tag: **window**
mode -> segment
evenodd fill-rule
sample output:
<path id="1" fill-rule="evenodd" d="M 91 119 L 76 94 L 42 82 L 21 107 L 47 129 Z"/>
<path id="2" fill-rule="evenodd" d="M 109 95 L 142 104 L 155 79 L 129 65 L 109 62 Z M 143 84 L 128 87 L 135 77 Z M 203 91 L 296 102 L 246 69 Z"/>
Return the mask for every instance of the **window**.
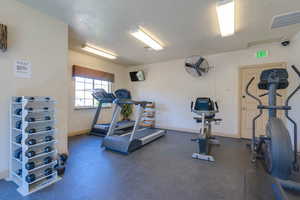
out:
<path id="1" fill-rule="evenodd" d="M 92 97 L 92 91 L 95 89 L 102 89 L 106 90 L 109 94 L 112 90 L 112 82 L 108 81 L 98 80 L 89 78 L 75 77 L 75 108 L 94 108 L 98 106 L 98 101 Z M 112 105 L 109 103 L 105 104 L 103 104 L 103 107 L 109 107 Z"/>

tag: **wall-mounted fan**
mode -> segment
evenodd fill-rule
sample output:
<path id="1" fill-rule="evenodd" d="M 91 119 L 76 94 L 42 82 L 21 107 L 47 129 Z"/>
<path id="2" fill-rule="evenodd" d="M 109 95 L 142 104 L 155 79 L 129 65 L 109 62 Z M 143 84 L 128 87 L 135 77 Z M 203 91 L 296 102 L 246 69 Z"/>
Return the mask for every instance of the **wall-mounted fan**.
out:
<path id="1" fill-rule="evenodd" d="M 197 77 L 201 76 L 205 73 L 208 73 L 210 67 L 206 59 L 200 56 L 192 56 L 187 58 L 186 57 L 185 64 L 185 70 L 190 74 L 195 77 Z"/>

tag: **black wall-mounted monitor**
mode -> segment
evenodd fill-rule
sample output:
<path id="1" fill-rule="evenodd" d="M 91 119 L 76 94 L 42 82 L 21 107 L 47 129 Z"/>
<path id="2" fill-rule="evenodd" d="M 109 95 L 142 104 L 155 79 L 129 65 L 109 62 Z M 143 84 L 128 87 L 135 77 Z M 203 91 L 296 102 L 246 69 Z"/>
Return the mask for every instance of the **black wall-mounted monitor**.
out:
<path id="1" fill-rule="evenodd" d="M 130 72 L 130 75 L 131 81 L 135 82 L 138 81 L 143 81 L 145 80 L 145 76 L 143 71 L 132 71 L 134 72 Z"/>

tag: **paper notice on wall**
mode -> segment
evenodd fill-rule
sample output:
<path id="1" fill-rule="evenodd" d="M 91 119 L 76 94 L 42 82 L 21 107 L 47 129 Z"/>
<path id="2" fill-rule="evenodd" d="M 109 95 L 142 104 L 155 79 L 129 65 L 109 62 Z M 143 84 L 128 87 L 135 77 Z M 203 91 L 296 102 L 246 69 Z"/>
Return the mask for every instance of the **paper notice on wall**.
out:
<path id="1" fill-rule="evenodd" d="M 31 67 L 31 63 L 28 61 L 23 60 L 19 60 L 15 62 L 14 70 L 15 74 L 16 77 L 21 78 L 31 78 L 32 74 Z"/>

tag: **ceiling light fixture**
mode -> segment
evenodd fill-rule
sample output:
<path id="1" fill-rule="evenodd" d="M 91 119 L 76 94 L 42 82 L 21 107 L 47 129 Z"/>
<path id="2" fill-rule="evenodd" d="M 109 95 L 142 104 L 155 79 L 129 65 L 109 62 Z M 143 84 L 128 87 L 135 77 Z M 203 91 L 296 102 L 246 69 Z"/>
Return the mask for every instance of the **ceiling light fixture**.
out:
<path id="1" fill-rule="evenodd" d="M 158 41 L 154 39 L 155 37 L 146 30 L 144 28 L 140 27 L 139 28 L 137 31 L 131 33 L 131 35 L 135 37 L 137 39 L 141 41 L 153 49 L 158 51 L 163 49 L 163 46 Z"/>
<path id="2" fill-rule="evenodd" d="M 110 59 L 116 59 L 117 57 L 117 56 L 109 52 L 98 47 L 87 43 L 88 44 L 86 44 L 81 48 L 84 50 L 93 54 L 94 54 Z"/>
<path id="3" fill-rule="evenodd" d="M 216 7 L 217 11 L 218 18 L 220 30 L 222 37 L 233 35 L 235 31 L 235 5 L 234 0 L 223 0 L 219 2 L 218 2 Z"/>

